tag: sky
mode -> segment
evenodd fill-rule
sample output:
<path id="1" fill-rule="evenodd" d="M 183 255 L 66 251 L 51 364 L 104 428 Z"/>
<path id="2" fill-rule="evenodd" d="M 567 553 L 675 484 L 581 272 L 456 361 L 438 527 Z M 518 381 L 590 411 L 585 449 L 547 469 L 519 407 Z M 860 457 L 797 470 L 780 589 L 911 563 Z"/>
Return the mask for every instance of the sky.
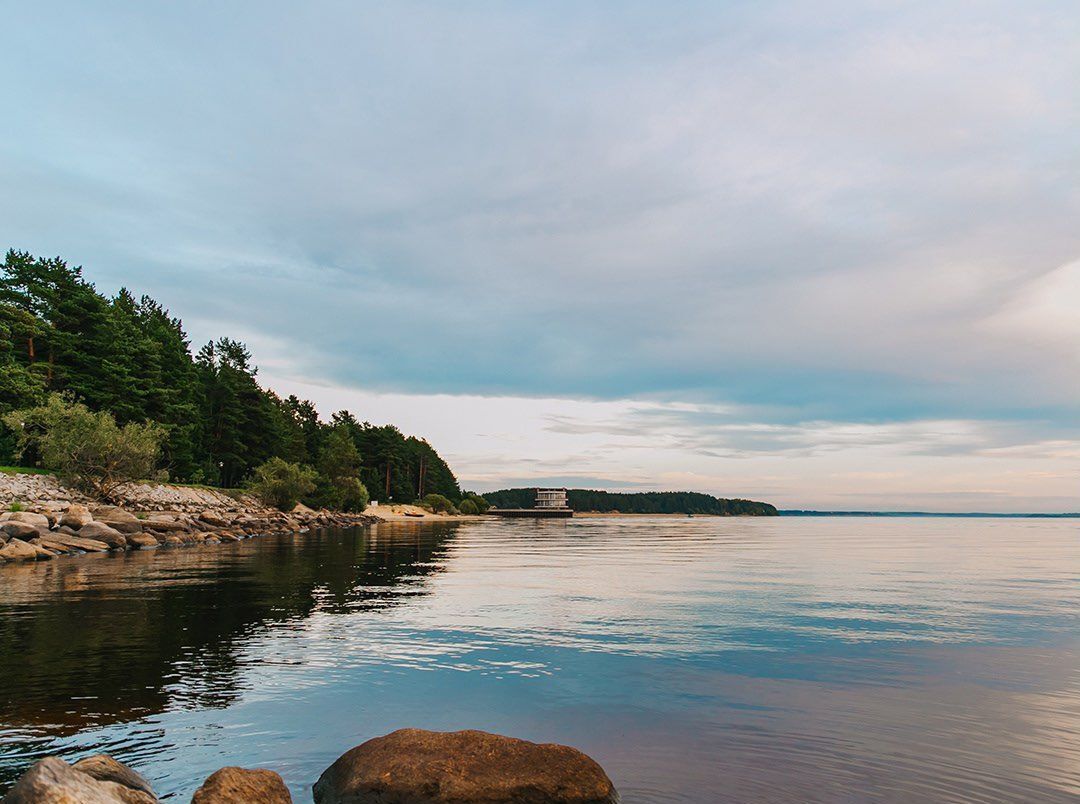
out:
<path id="1" fill-rule="evenodd" d="M 783 508 L 1055 512 L 1080 510 L 1080 11 L 1076 2 L 649 2 L 393 3 L 324 2 L 52 3 L 8 5 L 0 77 L 7 114 L 0 144 L 0 244 L 77 263 L 104 293 L 123 286 L 151 294 L 182 318 L 195 345 L 225 334 L 248 342 L 265 385 L 314 400 L 325 417 L 339 408 L 428 437 L 470 489 L 553 484 L 613 489 L 683 489 L 768 500 Z"/>

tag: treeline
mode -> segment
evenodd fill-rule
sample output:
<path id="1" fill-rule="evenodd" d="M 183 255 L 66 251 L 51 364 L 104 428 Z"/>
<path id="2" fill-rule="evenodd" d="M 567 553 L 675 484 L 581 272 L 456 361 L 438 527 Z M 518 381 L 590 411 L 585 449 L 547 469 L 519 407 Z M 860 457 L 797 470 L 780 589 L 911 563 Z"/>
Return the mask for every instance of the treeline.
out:
<path id="1" fill-rule="evenodd" d="M 433 492 L 459 502 L 463 495 L 451 468 L 425 440 L 405 435 L 392 425 L 374 426 L 343 410 L 322 422 L 312 402 L 292 396 L 284 398 L 258 384 L 256 367 L 245 344 L 225 337 L 209 343 L 193 354 L 181 321 L 156 300 L 121 289 L 113 298 L 101 294 L 83 276 L 81 267 L 72 267 L 59 258 L 45 259 L 11 250 L 0 268 L 0 414 L 40 405 L 55 393 L 65 394 L 94 411 L 109 411 L 119 423 L 155 422 L 165 430 L 158 470 L 174 481 L 236 487 L 249 480 L 256 468 L 274 458 L 311 467 L 333 461 L 346 435 L 359 453 L 359 477 L 373 498 L 411 501 Z M 0 464 L 12 464 L 18 459 L 14 434 L 0 433 Z"/>
<path id="2" fill-rule="evenodd" d="M 633 514 L 692 514 L 734 516 L 778 516 L 778 510 L 771 504 L 746 500 L 718 498 L 707 494 L 695 492 L 651 492 L 617 493 L 596 490 L 570 489 L 568 493 L 568 505 L 576 512 L 615 512 Z M 501 508 L 532 508 L 535 502 L 536 488 L 513 488 L 483 494 L 484 498 L 493 506 Z"/>

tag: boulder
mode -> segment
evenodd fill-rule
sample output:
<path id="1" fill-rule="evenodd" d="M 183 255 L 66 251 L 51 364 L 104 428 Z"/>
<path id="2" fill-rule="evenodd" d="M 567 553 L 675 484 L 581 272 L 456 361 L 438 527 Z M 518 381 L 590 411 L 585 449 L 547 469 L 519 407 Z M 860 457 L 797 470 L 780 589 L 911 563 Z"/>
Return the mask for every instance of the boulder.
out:
<path id="1" fill-rule="evenodd" d="M 70 554 L 78 552 L 77 548 L 61 544 L 47 537 L 37 540 L 38 544 L 47 549 L 56 553 Z"/>
<path id="2" fill-rule="evenodd" d="M 323 773 L 313 788 L 315 804 L 461 804 L 465 802 L 551 804 L 612 804 L 618 800 L 614 788 L 599 764 L 574 748 L 553 744 L 538 744 L 479 731 L 437 732 L 406 728 L 368 741 L 344 754 Z"/>
<path id="3" fill-rule="evenodd" d="M 194 794 L 191 804 L 247 804 L 255 802 L 262 804 L 292 804 L 291 796 L 280 775 L 270 770 L 225 767 L 212 774 Z"/>
<path id="4" fill-rule="evenodd" d="M 140 520 L 127 520 L 106 522 L 109 526 L 122 533 L 127 534 L 143 533 L 143 528 Z"/>
<path id="5" fill-rule="evenodd" d="M 187 532 L 190 528 L 186 522 L 171 519 L 157 518 L 151 518 L 141 521 L 142 528 L 162 532 Z"/>
<path id="6" fill-rule="evenodd" d="M 112 524 L 118 522 L 139 522 L 138 518 L 133 514 L 126 510 L 116 506 L 101 506 L 94 509 L 94 519 Z"/>
<path id="7" fill-rule="evenodd" d="M 26 540 L 36 538 L 44 533 L 48 533 L 48 529 L 39 527 L 26 522 L 18 521 L 8 521 L 0 524 L 0 529 L 10 537 Z"/>
<path id="8" fill-rule="evenodd" d="M 46 548 L 40 543 L 40 539 L 35 539 L 26 543 L 35 549 L 37 559 L 50 559 L 55 558 L 59 551 L 53 551 Z"/>
<path id="9" fill-rule="evenodd" d="M 47 516 L 43 514 L 23 511 L 17 512 L 7 512 L 0 516 L 0 521 L 9 522 L 21 522 L 46 529 L 50 529 L 50 522 Z"/>
<path id="10" fill-rule="evenodd" d="M 72 765 L 76 770 L 89 775 L 100 781 L 113 782 L 137 791 L 141 791 L 151 796 L 155 795 L 151 785 L 147 780 L 135 771 L 119 762 L 107 754 L 100 754 L 80 760 Z"/>
<path id="11" fill-rule="evenodd" d="M 51 549 L 57 549 L 54 545 L 59 545 L 89 552 L 103 552 L 109 550 L 109 544 L 98 540 L 69 535 L 65 533 L 54 532 L 41 539 L 43 545 Z"/>
<path id="12" fill-rule="evenodd" d="M 198 519 L 207 524 L 216 527 L 223 527 L 228 525 L 232 522 L 232 517 L 226 513 L 210 510 L 206 510 L 199 514 Z"/>
<path id="13" fill-rule="evenodd" d="M 35 560 L 38 556 L 38 552 L 36 548 L 28 543 L 16 538 L 12 538 L 0 548 L 0 560 L 12 561 L 15 560 Z"/>
<path id="14" fill-rule="evenodd" d="M 146 548 L 155 548 L 159 546 L 158 540 L 154 537 L 148 534 L 142 533 L 126 534 L 125 536 L 128 547 L 133 549 Z"/>
<path id="15" fill-rule="evenodd" d="M 59 520 L 59 524 L 68 526 L 77 529 L 81 528 L 93 521 L 93 517 L 90 512 L 88 507 L 82 504 L 72 503 L 64 513 Z"/>
<path id="16" fill-rule="evenodd" d="M 104 522 L 94 521 L 84 526 L 79 529 L 79 538 L 92 539 L 105 543 L 111 548 L 127 548 L 127 540 L 124 534 Z"/>
<path id="17" fill-rule="evenodd" d="M 111 781 L 102 781 L 78 770 L 56 757 L 47 757 L 34 765 L 20 778 L 3 799 L 3 804 L 156 804 L 157 799 L 148 793 Z"/>

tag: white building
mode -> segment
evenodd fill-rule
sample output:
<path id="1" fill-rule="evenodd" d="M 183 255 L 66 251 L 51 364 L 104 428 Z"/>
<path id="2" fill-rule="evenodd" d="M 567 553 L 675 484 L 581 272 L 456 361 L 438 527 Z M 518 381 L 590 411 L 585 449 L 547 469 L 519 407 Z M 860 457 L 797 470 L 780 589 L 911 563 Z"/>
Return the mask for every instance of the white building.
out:
<path id="1" fill-rule="evenodd" d="M 537 488 L 536 493 L 535 509 L 546 509 L 565 510 L 569 509 L 567 498 L 567 488 Z"/>

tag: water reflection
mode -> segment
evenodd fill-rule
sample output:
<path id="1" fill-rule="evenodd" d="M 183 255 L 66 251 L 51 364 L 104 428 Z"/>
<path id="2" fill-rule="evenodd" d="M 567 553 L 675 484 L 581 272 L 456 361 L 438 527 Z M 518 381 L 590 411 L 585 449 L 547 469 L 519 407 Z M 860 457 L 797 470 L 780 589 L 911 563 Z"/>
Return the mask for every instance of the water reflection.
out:
<path id="1" fill-rule="evenodd" d="M 297 801 L 309 800 L 310 783 L 343 749 L 401 726 L 476 728 L 577 745 L 602 761 L 628 802 L 811 801 L 1073 802 L 1080 794 L 1080 544 L 1075 521 L 780 519 L 750 521 L 700 518 L 489 522 L 437 527 L 408 524 L 175 551 L 86 557 L 0 571 L 0 670 L 9 682 L 0 692 L 2 759 L 8 779 L 36 753 L 108 751 L 133 764 L 174 800 L 185 800 L 204 777 L 223 764 L 273 767 L 284 775 Z"/>
<path id="2" fill-rule="evenodd" d="M 8 784 L 29 754 L 42 752 L 52 737 L 161 712 L 171 707 L 226 707 L 235 699 L 244 680 L 239 670 L 239 645 L 280 624 L 301 620 L 318 611 L 330 613 L 389 607 L 425 592 L 424 580 L 441 567 L 440 559 L 453 536 L 454 524 L 421 529 L 385 524 L 377 528 L 258 539 L 215 547 L 90 555 L 47 562 L 10 565 L 0 570 L 0 677 L 10 682 L 0 698 L 0 735 L 9 761 L 0 761 L 0 790 Z"/>

